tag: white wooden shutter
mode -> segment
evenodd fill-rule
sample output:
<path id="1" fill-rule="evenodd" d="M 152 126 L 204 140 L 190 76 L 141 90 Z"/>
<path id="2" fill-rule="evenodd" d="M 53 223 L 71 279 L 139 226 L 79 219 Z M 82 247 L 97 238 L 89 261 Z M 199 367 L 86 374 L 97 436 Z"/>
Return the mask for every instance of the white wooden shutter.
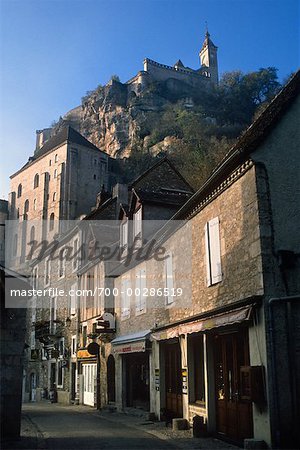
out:
<path id="1" fill-rule="evenodd" d="M 219 221 L 218 216 L 207 223 L 205 229 L 206 258 L 207 266 L 207 286 L 220 282 L 222 279 L 221 256 L 220 241 Z"/>

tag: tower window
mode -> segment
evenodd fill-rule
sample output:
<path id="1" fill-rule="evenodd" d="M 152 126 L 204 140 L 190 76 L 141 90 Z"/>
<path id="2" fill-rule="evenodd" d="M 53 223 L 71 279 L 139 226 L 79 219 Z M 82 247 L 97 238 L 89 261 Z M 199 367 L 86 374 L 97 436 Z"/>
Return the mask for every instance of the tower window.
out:
<path id="1" fill-rule="evenodd" d="M 17 196 L 18 198 L 21 197 L 22 193 L 22 184 L 20 184 L 18 185 Z"/>
<path id="2" fill-rule="evenodd" d="M 39 175 L 37 174 L 35 174 L 34 179 L 34 188 L 37 188 L 39 185 Z"/>
<path id="3" fill-rule="evenodd" d="M 55 191 L 53 194 L 53 201 L 56 201 L 57 195 Z"/>

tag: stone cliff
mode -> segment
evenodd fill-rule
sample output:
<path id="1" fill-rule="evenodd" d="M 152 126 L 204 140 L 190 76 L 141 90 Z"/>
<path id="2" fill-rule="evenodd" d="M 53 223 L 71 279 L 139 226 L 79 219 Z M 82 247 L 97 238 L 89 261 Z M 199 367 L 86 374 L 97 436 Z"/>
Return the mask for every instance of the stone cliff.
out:
<path id="1" fill-rule="evenodd" d="M 201 92 L 181 81 L 170 79 L 166 81 L 153 83 L 140 94 L 129 90 L 127 85 L 112 79 L 105 87 L 100 86 L 82 98 L 82 104 L 65 114 L 53 128 L 54 134 L 66 125 L 71 125 L 93 143 L 113 157 L 121 158 L 129 156 L 132 148 L 137 142 L 147 149 L 147 138 L 153 125 L 158 126 L 160 116 L 168 105 L 180 102 L 185 108 L 192 108 L 195 101 L 199 101 Z"/>

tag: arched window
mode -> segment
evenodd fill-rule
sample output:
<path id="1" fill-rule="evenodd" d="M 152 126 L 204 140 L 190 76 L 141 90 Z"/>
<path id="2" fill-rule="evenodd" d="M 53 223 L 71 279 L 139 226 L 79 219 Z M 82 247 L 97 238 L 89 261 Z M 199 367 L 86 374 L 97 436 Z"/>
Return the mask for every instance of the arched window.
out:
<path id="1" fill-rule="evenodd" d="M 58 162 L 58 155 L 56 153 L 55 158 L 55 162 Z"/>
<path id="2" fill-rule="evenodd" d="M 34 179 L 34 188 L 37 188 L 39 185 L 39 175 L 37 174 L 35 174 Z"/>
<path id="3" fill-rule="evenodd" d="M 22 193 L 22 184 L 20 184 L 18 185 L 17 196 L 18 198 L 21 197 Z"/>
<path id="4" fill-rule="evenodd" d="M 49 166 L 53 165 L 52 164 L 51 158 L 49 161 Z"/>
<path id="5" fill-rule="evenodd" d="M 34 241 L 35 239 L 35 228 L 36 227 L 32 226 L 30 232 L 30 241 Z"/>
<path id="6" fill-rule="evenodd" d="M 27 220 L 28 219 L 27 214 L 29 210 L 29 201 L 28 198 L 25 202 L 24 207 L 24 220 Z"/>
<path id="7" fill-rule="evenodd" d="M 54 213 L 51 213 L 50 218 L 50 223 L 49 228 L 51 232 L 54 228 Z"/>

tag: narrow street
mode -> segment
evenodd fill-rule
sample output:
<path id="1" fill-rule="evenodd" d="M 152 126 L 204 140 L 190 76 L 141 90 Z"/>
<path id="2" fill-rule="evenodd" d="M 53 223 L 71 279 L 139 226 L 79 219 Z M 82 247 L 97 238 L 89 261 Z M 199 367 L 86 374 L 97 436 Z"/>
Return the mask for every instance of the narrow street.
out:
<path id="1" fill-rule="evenodd" d="M 128 426 L 115 420 L 110 420 L 91 408 L 85 407 L 67 406 L 53 405 L 49 403 L 39 403 L 37 404 L 27 404 L 23 405 L 23 411 L 26 417 L 31 423 L 39 436 L 37 443 L 37 449 L 73 450 L 77 449 L 84 450 L 99 449 L 103 450 L 124 449 L 154 449 L 156 450 L 175 449 L 179 448 L 172 442 L 158 438 L 147 432 L 134 427 Z M 25 448 L 21 446 L 18 448 Z"/>

